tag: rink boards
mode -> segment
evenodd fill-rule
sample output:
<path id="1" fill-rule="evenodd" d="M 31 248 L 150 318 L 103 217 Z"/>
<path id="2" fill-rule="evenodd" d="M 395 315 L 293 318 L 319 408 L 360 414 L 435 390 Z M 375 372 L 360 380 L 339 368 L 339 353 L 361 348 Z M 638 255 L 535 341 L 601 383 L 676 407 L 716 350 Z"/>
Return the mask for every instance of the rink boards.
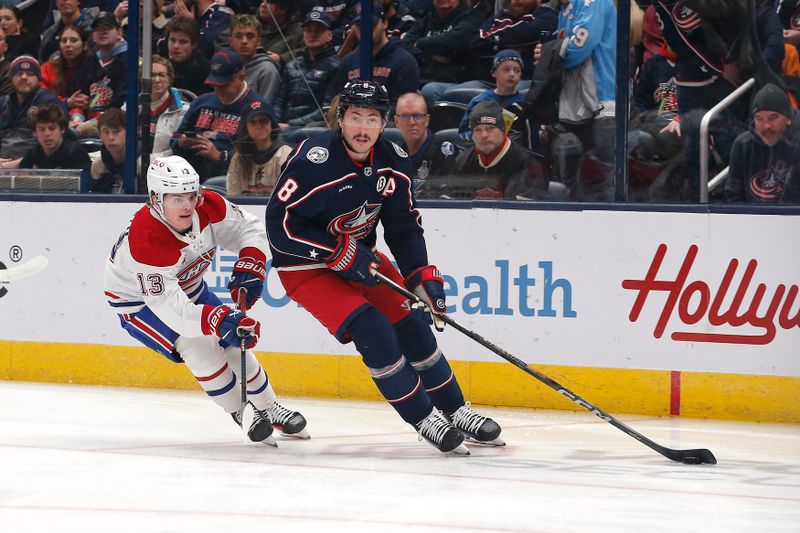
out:
<path id="1" fill-rule="evenodd" d="M 800 300 L 798 292 L 800 216 L 586 210 L 580 211 L 424 208 L 422 212 L 431 261 L 444 272 L 452 317 L 608 411 L 750 420 L 800 422 Z M 48 257 L 51 267 L 37 276 L 0 287 L 0 379 L 189 388 L 197 387 L 185 370 L 140 347 L 122 329 L 102 293 L 104 259 L 138 207 L 138 203 L 0 202 L 0 262 L 10 268 L 40 254 Z M 342 346 L 286 295 L 271 267 L 262 300 L 251 313 L 263 323 L 259 354 L 281 394 L 364 399 L 379 398 L 351 343 Z M 448 330 L 438 340 L 454 367 L 469 399 L 481 404 L 572 409 L 572 403 L 456 331 Z M 229 301 L 225 284 L 236 255 L 220 250 L 210 265 L 205 281 L 225 301 Z M 264 205 L 246 205 L 246 209 L 263 218 Z"/>

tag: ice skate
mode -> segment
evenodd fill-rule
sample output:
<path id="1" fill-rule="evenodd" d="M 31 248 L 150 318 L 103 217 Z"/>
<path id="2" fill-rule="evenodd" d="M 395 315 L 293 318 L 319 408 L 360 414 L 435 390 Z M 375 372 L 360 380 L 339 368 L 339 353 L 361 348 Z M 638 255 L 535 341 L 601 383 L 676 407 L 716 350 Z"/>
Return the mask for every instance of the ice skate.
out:
<path id="1" fill-rule="evenodd" d="M 272 436 L 273 429 L 269 415 L 267 411 L 263 411 L 253 408 L 252 420 L 247 431 L 248 438 L 253 442 L 260 442 L 269 445 L 277 448 L 277 444 Z M 244 409 L 230 414 L 239 427 L 243 427 Z"/>
<path id="2" fill-rule="evenodd" d="M 268 410 L 272 421 L 272 427 L 280 432 L 283 436 L 301 439 L 310 439 L 310 433 L 305 429 L 307 422 L 303 415 L 296 411 L 293 411 L 284 407 L 275 401 Z"/>
<path id="3" fill-rule="evenodd" d="M 481 415 L 471 410 L 469 401 L 453 413 L 445 413 L 445 417 L 462 433 L 468 441 L 480 444 L 495 446 L 505 446 L 505 442 L 499 437 L 501 430 L 500 426 L 490 418 Z"/>
<path id="4" fill-rule="evenodd" d="M 463 443 L 464 437 L 461 432 L 454 427 L 449 421 L 442 417 L 438 410 L 434 409 L 425 419 L 415 425 L 419 434 L 420 440 L 424 439 L 443 453 L 451 453 L 459 455 L 469 455 L 469 451 Z"/>

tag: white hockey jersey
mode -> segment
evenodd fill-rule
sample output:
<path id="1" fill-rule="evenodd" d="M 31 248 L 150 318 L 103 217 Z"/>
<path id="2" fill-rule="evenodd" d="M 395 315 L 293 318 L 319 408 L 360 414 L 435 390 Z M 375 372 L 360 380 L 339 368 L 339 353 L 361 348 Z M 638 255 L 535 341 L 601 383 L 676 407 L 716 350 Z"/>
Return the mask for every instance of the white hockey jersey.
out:
<path id="1" fill-rule="evenodd" d="M 257 217 L 242 210 L 218 194 L 210 191 L 204 191 L 204 202 L 196 207 L 192 227 L 185 235 L 174 231 L 148 205 L 140 209 L 112 249 L 105 268 L 104 291 L 110 305 L 120 314 L 133 314 L 146 306 L 169 327 L 182 336 L 195 337 L 203 335 L 201 324 L 203 306 L 194 303 L 202 292 L 204 274 L 215 255 L 217 246 L 236 253 L 245 248 L 256 248 L 250 252 L 258 258 L 264 258 L 268 244 L 265 229 Z"/>

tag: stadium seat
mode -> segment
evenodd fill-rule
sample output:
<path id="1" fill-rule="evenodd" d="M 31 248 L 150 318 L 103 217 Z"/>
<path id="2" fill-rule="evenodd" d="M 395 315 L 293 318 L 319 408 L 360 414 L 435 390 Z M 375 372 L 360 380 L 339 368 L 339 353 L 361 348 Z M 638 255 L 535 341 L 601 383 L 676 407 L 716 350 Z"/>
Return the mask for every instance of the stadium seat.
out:
<path id="1" fill-rule="evenodd" d="M 226 186 L 227 177 L 224 175 L 218 176 L 211 177 L 207 179 L 201 183 L 202 189 L 206 190 L 210 190 L 218 193 L 224 196 L 227 195 L 227 184 Z"/>
<path id="2" fill-rule="evenodd" d="M 282 131 L 281 134 L 283 141 L 290 145 L 294 146 L 313 135 L 327 131 L 329 129 L 325 127 L 306 127 L 304 128 L 294 128 Z"/>
<path id="3" fill-rule="evenodd" d="M 485 92 L 488 89 L 482 88 L 457 87 L 457 86 L 446 90 L 443 95 L 442 100 L 443 101 L 467 104 L 475 97 Z"/>
<path id="4" fill-rule="evenodd" d="M 429 109 L 430 118 L 430 122 L 429 126 L 432 131 L 437 131 L 452 128 L 458 128 L 467 108 L 466 104 L 451 102 L 437 102 Z"/>
<path id="5" fill-rule="evenodd" d="M 187 89 L 181 88 L 174 88 L 179 94 L 182 100 L 188 103 L 190 103 L 197 98 L 197 95 L 191 91 Z"/>
<path id="6" fill-rule="evenodd" d="M 397 128 L 390 128 L 386 127 L 383 132 L 383 135 L 386 139 L 394 142 L 400 146 L 402 146 L 405 142 L 399 129 Z"/>
<path id="7" fill-rule="evenodd" d="M 443 142 L 450 141 L 461 149 L 468 149 L 473 147 L 474 143 L 470 140 L 462 138 L 459 133 L 457 128 L 450 128 L 437 131 L 434 132 L 434 137 L 437 142 Z"/>
<path id="8" fill-rule="evenodd" d="M 548 187 L 548 201 L 568 201 L 569 189 L 566 185 L 560 182 L 554 181 L 550 181 Z"/>
<path id="9" fill-rule="evenodd" d="M 101 150 L 102 146 L 102 142 L 98 139 L 88 138 L 78 139 L 78 144 L 88 153 L 96 152 Z"/>

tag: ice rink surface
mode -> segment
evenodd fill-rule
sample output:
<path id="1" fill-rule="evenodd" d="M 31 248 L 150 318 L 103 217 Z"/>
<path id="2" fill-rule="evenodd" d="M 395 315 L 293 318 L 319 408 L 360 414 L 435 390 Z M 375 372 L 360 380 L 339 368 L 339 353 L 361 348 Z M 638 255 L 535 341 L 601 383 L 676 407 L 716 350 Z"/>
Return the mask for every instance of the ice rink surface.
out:
<path id="1" fill-rule="evenodd" d="M 224 532 L 285 531 L 410 532 L 414 531 L 507 532 L 800 532 L 800 426 L 742 423 L 619 415 L 620 419 L 658 443 L 673 448 L 710 448 L 720 463 L 700 466 L 673 463 L 590 413 L 481 408 L 504 427 L 505 448 L 471 446 L 470 457 L 444 456 L 423 441 L 384 403 L 283 398 L 284 405 L 302 411 L 309 421 L 310 441 L 278 438 L 279 448 L 244 443 L 232 420 L 199 391 L 185 392 L 0 382 L 0 532 Z"/>

